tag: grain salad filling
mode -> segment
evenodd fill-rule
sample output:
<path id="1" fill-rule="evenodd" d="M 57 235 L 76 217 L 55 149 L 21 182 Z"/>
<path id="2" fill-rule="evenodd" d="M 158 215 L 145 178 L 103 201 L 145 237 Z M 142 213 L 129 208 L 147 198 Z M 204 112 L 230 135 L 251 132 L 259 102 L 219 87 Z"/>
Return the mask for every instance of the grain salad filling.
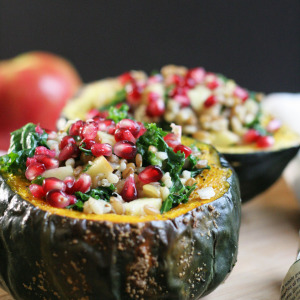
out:
<path id="1" fill-rule="evenodd" d="M 175 123 L 181 126 L 184 134 L 219 147 L 224 147 L 238 145 L 252 144 L 259 148 L 267 148 L 274 145 L 273 135 L 281 126 L 280 121 L 263 113 L 261 106 L 262 94 L 249 91 L 239 86 L 236 82 L 221 75 L 206 71 L 201 67 L 190 69 L 178 66 L 169 65 L 162 68 L 161 72 L 157 72 L 150 76 L 140 71 L 130 71 L 119 76 L 118 80 L 122 88 L 116 95 L 111 104 L 118 105 L 125 102 L 129 105 L 132 116 L 138 121 L 158 123 L 163 129 L 169 130 L 169 124 Z M 87 117 L 105 115 L 106 106 L 90 110 Z"/>
<path id="2" fill-rule="evenodd" d="M 167 212 L 174 207 L 187 202 L 191 194 L 195 189 L 201 199 L 211 199 L 215 194 L 213 187 L 196 188 L 196 176 L 202 173 L 203 169 L 209 169 L 208 161 L 201 157 L 201 150 L 195 146 L 189 147 L 181 143 L 182 127 L 171 123 L 172 132 L 167 133 L 153 123 L 145 125 L 128 117 L 128 106 L 123 105 L 118 108 L 112 107 L 108 110 L 105 117 L 97 115 L 85 121 L 80 120 L 70 121 L 66 124 L 65 128 L 57 132 L 44 130 L 40 126 L 29 123 L 11 134 L 11 143 L 8 155 L 0 157 L 0 167 L 2 171 L 25 175 L 26 179 L 30 181 L 29 190 L 34 197 L 42 199 L 54 207 L 65 208 L 94 214 L 145 215 L 153 215 Z"/>

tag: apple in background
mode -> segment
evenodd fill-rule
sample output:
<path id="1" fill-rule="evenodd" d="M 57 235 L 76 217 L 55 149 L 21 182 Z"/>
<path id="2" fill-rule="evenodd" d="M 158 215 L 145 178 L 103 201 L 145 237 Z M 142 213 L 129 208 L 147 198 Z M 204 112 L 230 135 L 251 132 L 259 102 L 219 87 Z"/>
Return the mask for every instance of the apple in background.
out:
<path id="1" fill-rule="evenodd" d="M 29 122 L 38 123 L 44 128 L 51 129 L 55 129 L 56 121 L 67 100 L 73 96 L 81 84 L 81 79 L 75 68 L 66 59 L 50 53 L 37 51 L 25 53 L 8 60 L 0 61 L 0 150 L 7 150 L 9 145 L 10 136 L 10 132 L 19 128 Z"/>

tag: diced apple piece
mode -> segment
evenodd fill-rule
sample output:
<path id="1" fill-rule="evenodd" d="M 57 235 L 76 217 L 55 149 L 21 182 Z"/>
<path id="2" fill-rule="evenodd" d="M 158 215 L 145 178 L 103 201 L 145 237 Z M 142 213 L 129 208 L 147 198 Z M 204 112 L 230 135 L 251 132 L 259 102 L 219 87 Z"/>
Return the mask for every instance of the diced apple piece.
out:
<path id="1" fill-rule="evenodd" d="M 68 176 L 73 176 L 73 168 L 70 166 L 65 166 L 63 167 L 62 167 L 46 170 L 41 176 L 46 178 L 53 177 L 57 178 L 61 180 L 63 180 Z"/>
<path id="2" fill-rule="evenodd" d="M 106 143 L 112 145 L 110 146 L 114 146 L 116 142 L 114 136 L 104 132 L 100 131 L 98 131 L 97 135 L 98 139 L 98 142 L 102 143 Z"/>
<path id="3" fill-rule="evenodd" d="M 160 188 L 150 184 L 145 184 L 143 187 L 143 193 L 145 197 L 149 197 L 158 198 L 161 196 L 160 193 Z"/>
<path id="4" fill-rule="evenodd" d="M 207 88 L 202 86 L 199 86 L 194 89 L 190 89 L 188 92 L 188 95 L 190 99 L 192 108 L 196 110 L 196 111 L 200 111 L 202 109 L 203 105 L 203 104 L 208 97 L 211 96 L 211 90 Z"/>
<path id="5" fill-rule="evenodd" d="M 212 144 L 217 147 L 220 146 L 220 147 L 223 146 L 223 147 L 238 143 L 240 139 L 238 135 L 228 130 L 225 130 L 221 131 L 212 133 Z"/>
<path id="6" fill-rule="evenodd" d="M 123 204 L 125 208 L 125 214 L 128 215 L 141 216 L 146 215 L 144 211 L 144 206 L 147 205 L 148 205 L 159 210 L 161 209 L 162 201 L 162 199 L 160 198 L 140 198 L 142 199 L 137 199 Z"/>
<path id="7" fill-rule="evenodd" d="M 113 172 L 113 168 L 104 156 L 100 156 L 93 161 L 91 167 L 85 172 L 93 178 L 94 177 L 101 173 L 106 175 L 106 177 L 111 173 Z"/>

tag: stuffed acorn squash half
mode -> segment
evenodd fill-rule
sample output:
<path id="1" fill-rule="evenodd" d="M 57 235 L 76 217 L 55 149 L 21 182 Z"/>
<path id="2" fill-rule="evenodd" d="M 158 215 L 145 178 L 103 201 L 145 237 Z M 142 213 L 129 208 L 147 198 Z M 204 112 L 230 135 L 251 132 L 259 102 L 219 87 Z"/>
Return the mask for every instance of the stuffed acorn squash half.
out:
<path id="1" fill-rule="evenodd" d="M 240 180 L 242 197 L 243 201 L 249 200 L 266 189 L 278 179 L 287 163 L 293 158 L 299 149 L 300 138 L 278 120 L 264 113 L 261 108 L 262 94 L 247 91 L 239 86 L 233 81 L 221 75 L 207 72 L 202 68 L 189 69 L 170 65 L 162 68 L 161 72 L 150 76 L 138 71 L 133 71 L 123 74 L 117 78 L 106 79 L 86 85 L 78 95 L 68 103 L 63 112 L 62 119 L 57 123 L 64 126 L 66 119 L 85 119 L 97 116 L 105 116 L 107 108 L 111 105 L 119 105 L 126 102 L 130 107 L 130 112 L 137 121 L 154 122 L 166 130 L 170 130 L 170 124 L 175 123 L 181 126 L 183 134 L 214 145 L 234 167 Z"/>
<path id="2" fill-rule="evenodd" d="M 227 277 L 236 262 L 240 221 L 240 193 L 236 176 L 225 160 L 212 146 L 182 137 L 180 126 L 172 125 L 173 131 L 168 134 L 154 124 L 144 125 L 127 117 L 127 106 L 118 109 L 111 107 L 106 118 L 96 117 L 87 121 L 70 121 L 60 132 L 48 132 L 31 123 L 12 133 L 9 153 L 1 157 L 0 198 L 0 285 L 16 299 L 145 299 L 197 299 L 211 292 Z"/>

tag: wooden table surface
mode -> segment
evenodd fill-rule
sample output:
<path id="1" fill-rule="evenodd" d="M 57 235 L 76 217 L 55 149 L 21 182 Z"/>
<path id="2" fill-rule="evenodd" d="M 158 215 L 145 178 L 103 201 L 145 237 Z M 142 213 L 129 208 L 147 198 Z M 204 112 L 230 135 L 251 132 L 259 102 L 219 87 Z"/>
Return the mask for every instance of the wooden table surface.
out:
<path id="1" fill-rule="evenodd" d="M 280 179 L 271 189 L 242 206 L 242 223 L 240 237 L 238 261 L 234 269 L 228 279 L 212 293 L 202 300 L 277 300 L 280 296 L 280 289 L 281 283 L 290 266 L 295 260 L 298 247 L 298 232 L 300 228 L 300 210 L 296 198 L 283 179 Z M 12 300 L 13 298 L 0 289 L 0 300 Z"/>

